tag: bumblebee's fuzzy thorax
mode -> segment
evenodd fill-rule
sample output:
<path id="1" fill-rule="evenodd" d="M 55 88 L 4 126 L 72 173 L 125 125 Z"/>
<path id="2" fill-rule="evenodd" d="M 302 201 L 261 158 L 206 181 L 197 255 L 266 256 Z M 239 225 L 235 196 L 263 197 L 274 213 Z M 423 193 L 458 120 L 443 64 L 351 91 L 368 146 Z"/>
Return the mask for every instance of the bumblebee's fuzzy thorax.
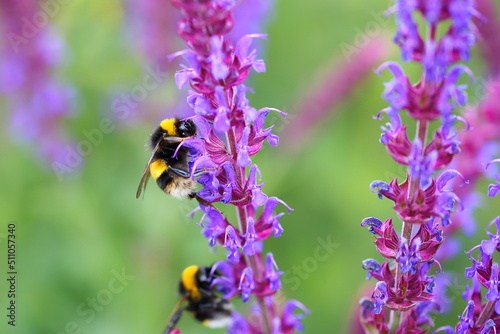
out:
<path id="1" fill-rule="evenodd" d="M 179 136 L 177 131 L 177 127 L 180 121 L 179 120 L 174 118 L 175 119 L 166 119 L 160 122 L 159 128 L 165 132 L 169 136 L 176 137 L 174 136 Z"/>
<path id="2" fill-rule="evenodd" d="M 181 276 L 180 288 L 179 289 L 181 294 L 188 292 L 191 299 L 198 300 L 202 297 L 198 288 L 199 282 L 198 276 L 199 270 L 198 266 L 193 265 L 186 268 L 183 272 Z"/>

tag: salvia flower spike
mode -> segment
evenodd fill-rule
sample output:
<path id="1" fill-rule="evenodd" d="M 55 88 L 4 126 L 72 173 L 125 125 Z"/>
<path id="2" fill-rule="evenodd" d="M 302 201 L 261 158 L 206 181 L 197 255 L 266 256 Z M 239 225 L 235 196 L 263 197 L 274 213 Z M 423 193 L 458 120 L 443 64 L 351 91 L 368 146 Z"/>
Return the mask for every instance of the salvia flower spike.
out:
<path id="1" fill-rule="evenodd" d="M 272 253 L 264 253 L 263 241 L 270 236 L 279 237 L 283 231 L 280 220 L 284 213 L 275 209 L 293 210 L 280 199 L 266 195 L 262 190 L 261 172 L 252 159 L 266 142 L 273 146 L 278 145 L 278 136 L 272 132 L 273 128 L 264 126 L 267 117 L 271 112 L 286 117 L 285 113 L 274 108 L 256 109 L 249 104 L 246 93 L 251 89 L 244 84 L 250 71 L 265 72 L 265 62 L 257 57 L 257 51 L 252 47 L 256 40 L 267 39 L 265 34 L 246 34 L 233 41 L 238 34 L 230 34 L 238 23 L 233 18 L 235 1 L 221 0 L 170 0 L 182 15 L 177 26 L 178 33 L 184 40 L 188 48 L 171 56 L 183 58 L 183 68 L 176 73 L 175 80 L 179 88 L 190 86 L 188 102 L 195 114 L 192 118 L 198 128 L 198 137 L 183 141 L 182 145 L 190 149 L 192 157 L 190 164 L 191 175 L 199 175 L 197 182 L 202 186 L 197 195 L 202 199 L 200 207 L 204 214 L 200 225 L 211 246 L 220 245 L 227 249 L 227 260 L 215 265 L 225 277 L 216 281 L 226 299 L 241 296 L 244 303 L 254 299 L 258 302 L 253 309 L 252 321 L 235 312 L 227 333 L 292 333 L 303 328 L 301 321 L 303 314 L 310 312 L 300 303 L 293 300 L 278 305 L 275 296 L 281 286 L 280 278 L 282 274 Z M 238 219 L 237 223 L 230 222 L 214 205 L 215 202 L 235 207 Z"/>

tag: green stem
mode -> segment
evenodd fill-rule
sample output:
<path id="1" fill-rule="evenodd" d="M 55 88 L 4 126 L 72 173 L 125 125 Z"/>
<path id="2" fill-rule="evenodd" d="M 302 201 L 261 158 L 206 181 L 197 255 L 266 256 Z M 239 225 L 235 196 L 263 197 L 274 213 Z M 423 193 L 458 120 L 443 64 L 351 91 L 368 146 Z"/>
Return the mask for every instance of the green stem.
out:
<path id="1" fill-rule="evenodd" d="M 418 120 L 417 122 L 416 139 L 420 140 L 422 147 L 422 155 L 425 148 L 426 141 L 429 121 L 425 120 Z M 409 175 L 408 203 L 408 205 L 412 205 L 414 203 L 416 195 L 420 187 L 420 177 L 418 176 L 414 178 Z M 402 221 L 402 231 L 401 236 L 410 243 L 413 230 L 413 223 L 409 221 Z M 402 274 L 399 266 L 396 266 L 395 285 L 396 290 L 397 288 Z"/>
<path id="2" fill-rule="evenodd" d="M 417 130 L 416 137 L 420 140 L 422 147 L 423 152 L 425 148 L 428 126 L 428 121 L 424 120 L 417 120 Z M 408 204 L 410 205 L 414 203 L 416 193 L 417 193 L 420 186 L 420 177 L 413 178 L 410 176 L 409 184 L 408 197 Z"/>

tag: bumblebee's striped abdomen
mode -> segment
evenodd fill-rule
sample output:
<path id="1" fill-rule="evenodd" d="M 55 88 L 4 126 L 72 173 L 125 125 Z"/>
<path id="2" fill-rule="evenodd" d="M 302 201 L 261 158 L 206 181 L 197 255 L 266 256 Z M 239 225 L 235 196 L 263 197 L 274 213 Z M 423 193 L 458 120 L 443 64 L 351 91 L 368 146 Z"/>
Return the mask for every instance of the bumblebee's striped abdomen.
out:
<path id="1" fill-rule="evenodd" d="M 176 174 L 171 170 L 169 170 L 168 164 L 162 159 L 157 159 L 151 163 L 149 169 L 151 175 L 156 182 L 159 187 L 165 192 L 177 198 L 194 197 L 195 193 L 194 189 L 195 187 L 195 182 L 191 179 L 180 176 Z"/>
<path id="2" fill-rule="evenodd" d="M 168 170 L 168 166 L 166 162 L 162 159 L 154 160 L 150 165 L 150 171 L 151 175 L 156 182 L 159 187 L 165 192 L 170 193 L 167 189 L 171 187 L 174 181 L 172 175 Z"/>
<path id="3" fill-rule="evenodd" d="M 149 167 L 151 176 L 157 181 L 160 177 L 163 174 L 167 171 L 168 167 L 168 166 L 165 161 L 161 159 L 157 159 L 151 163 Z"/>

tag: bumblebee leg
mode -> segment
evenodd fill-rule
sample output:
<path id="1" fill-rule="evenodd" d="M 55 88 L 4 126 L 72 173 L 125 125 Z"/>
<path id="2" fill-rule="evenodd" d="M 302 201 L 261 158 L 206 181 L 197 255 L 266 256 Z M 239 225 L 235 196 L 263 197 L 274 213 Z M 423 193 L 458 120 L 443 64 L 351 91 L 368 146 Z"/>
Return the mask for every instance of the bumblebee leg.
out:
<path id="1" fill-rule="evenodd" d="M 217 170 L 219 168 L 204 168 L 196 170 L 193 174 L 194 177 L 197 177 L 204 173 L 204 172 L 213 170 Z"/>
<path id="2" fill-rule="evenodd" d="M 164 334 L 168 334 L 173 330 L 177 323 L 180 319 L 184 310 L 184 308 L 180 308 L 172 315 L 169 321 L 165 330 L 164 329 Z"/>
<path id="3" fill-rule="evenodd" d="M 209 206 L 215 210 L 222 214 L 224 212 L 222 212 L 213 205 L 213 204 L 202 198 L 198 195 L 195 193 L 193 193 L 192 197 L 190 193 L 189 197 L 191 198 L 195 198 L 198 202 L 200 204 L 204 206 Z"/>
<path id="4" fill-rule="evenodd" d="M 172 143 L 179 143 L 187 139 L 195 137 L 193 136 L 189 137 L 164 137 L 164 140 L 168 141 Z"/>
<path id="5" fill-rule="evenodd" d="M 167 168 L 173 172 L 178 175 L 185 178 L 189 178 L 191 176 L 190 173 L 184 170 L 176 168 L 170 166 Z"/>

